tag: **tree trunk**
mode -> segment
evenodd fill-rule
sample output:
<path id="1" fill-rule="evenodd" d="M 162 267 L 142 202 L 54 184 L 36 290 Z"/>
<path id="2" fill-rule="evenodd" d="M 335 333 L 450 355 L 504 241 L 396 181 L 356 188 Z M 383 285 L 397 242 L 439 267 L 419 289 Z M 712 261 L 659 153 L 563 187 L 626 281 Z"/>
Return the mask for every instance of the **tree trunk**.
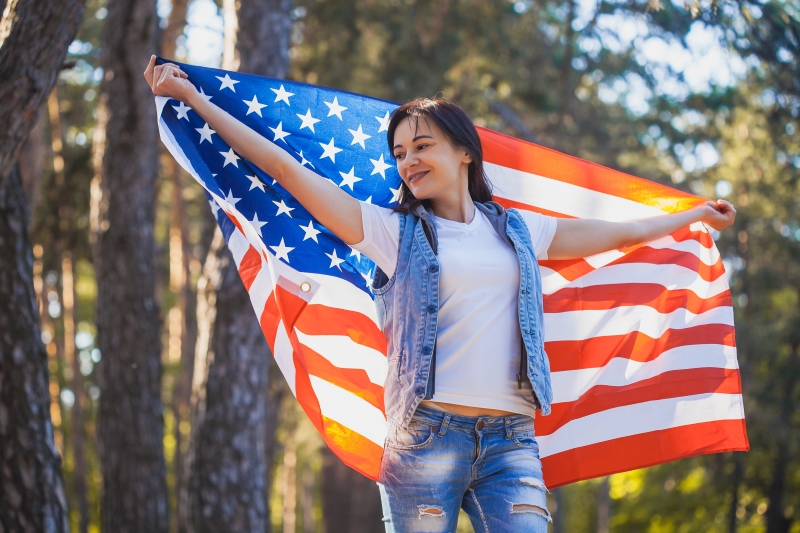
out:
<path id="1" fill-rule="evenodd" d="M 181 513 L 182 529 L 191 533 L 227 531 L 233 533 L 266 531 L 269 526 L 269 513 L 266 499 L 265 474 L 266 465 L 264 447 L 269 351 L 245 290 L 222 235 L 220 231 L 215 235 L 198 289 L 198 319 L 199 327 L 190 442 Z"/>
<path id="2" fill-rule="evenodd" d="M 151 54 L 156 52 L 158 40 L 155 0 L 119 0 L 110 3 L 102 41 L 104 78 L 101 85 L 93 147 L 94 179 L 92 183 L 92 224 L 97 285 L 97 344 L 103 356 L 98 369 L 101 391 L 98 436 L 103 483 L 102 506 L 102 530 L 110 532 L 166 532 L 168 528 L 161 390 L 161 350 L 159 309 L 155 298 L 154 195 L 157 172 L 158 136 L 153 95 L 141 74 Z"/>
<path id="3" fill-rule="evenodd" d="M 0 23 L 0 104 L 0 198 L 0 335 L 0 479 L 0 530 L 12 532 L 63 532 L 68 530 L 68 517 L 60 469 L 61 460 L 54 446 L 51 418 L 47 355 L 41 341 L 37 301 L 33 283 L 33 259 L 28 235 L 29 215 L 16 160 L 24 140 L 29 136 L 45 99 L 55 82 L 57 73 L 80 22 L 85 0 L 32 0 L 25 2 L 3 2 L 4 15 Z"/>
<path id="4" fill-rule="evenodd" d="M 189 532 L 212 531 L 270 531 L 268 501 L 270 461 L 265 448 L 272 448 L 266 434 L 276 428 L 267 426 L 269 416 L 267 383 L 271 357 L 258 320 L 221 234 L 218 229 L 204 266 L 204 288 L 198 287 L 198 339 L 192 402 L 192 432 L 185 470 L 185 490 L 181 496 L 181 530 Z M 288 69 L 289 38 L 291 29 L 290 0 L 224 0 L 223 7 L 226 29 L 223 68 L 279 78 L 284 77 Z"/>
<path id="5" fill-rule="evenodd" d="M 348 467 L 326 447 L 323 447 L 322 484 L 322 495 L 323 517 L 326 533 L 372 533 L 383 530 L 382 510 L 379 490 L 376 483 Z"/>
<path id="6" fill-rule="evenodd" d="M 0 183 L 11 173 L 21 147 L 39 116 L 40 108 L 54 84 L 68 46 L 74 37 L 81 19 L 86 0 L 64 0 L 56 2 L 49 0 L 11 0 L 4 17 L 0 21 L 0 81 L 0 122 L 3 126 L 0 130 Z"/>
<path id="7" fill-rule="evenodd" d="M 0 184 L 0 303 L 0 390 L 0 505 L 0 531 L 32 533 L 68 532 L 67 511 L 60 469 L 61 461 L 53 441 L 53 430 L 50 417 L 50 401 L 47 356 L 40 338 L 39 319 L 33 282 L 33 260 L 28 234 L 28 212 L 18 172 L 16 168 Z"/>

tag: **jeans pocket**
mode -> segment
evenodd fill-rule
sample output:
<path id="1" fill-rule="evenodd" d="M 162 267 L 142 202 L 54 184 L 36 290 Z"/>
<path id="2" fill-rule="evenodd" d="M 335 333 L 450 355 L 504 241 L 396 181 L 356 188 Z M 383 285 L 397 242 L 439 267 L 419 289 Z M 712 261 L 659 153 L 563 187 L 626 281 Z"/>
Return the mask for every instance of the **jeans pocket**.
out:
<path id="1" fill-rule="evenodd" d="M 523 448 L 534 449 L 538 452 L 539 446 L 533 431 L 517 431 L 516 429 L 513 433 L 513 440 L 516 445 Z"/>
<path id="2" fill-rule="evenodd" d="M 437 426 L 432 426 L 412 421 L 407 431 L 401 428 L 397 428 L 389 432 L 386 441 L 386 446 L 390 448 L 401 450 L 419 450 L 425 448 L 431 444 L 436 436 Z"/>

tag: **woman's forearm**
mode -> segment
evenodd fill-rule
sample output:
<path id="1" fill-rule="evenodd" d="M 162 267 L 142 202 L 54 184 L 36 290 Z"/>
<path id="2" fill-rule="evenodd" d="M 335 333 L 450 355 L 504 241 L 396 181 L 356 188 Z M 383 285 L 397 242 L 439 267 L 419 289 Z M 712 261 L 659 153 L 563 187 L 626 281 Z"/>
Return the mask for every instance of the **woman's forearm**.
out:
<path id="1" fill-rule="evenodd" d="M 200 93 L 196 92 L 188 97 L 187 104 L 237 153 L 277 180 L 283 186 L 289 174 L 288 169 L 298 164 L 291 155 L 268 140 L 251 128 L 206 99 Z"/>
<path id="2" fill-rule="evenodd" d="M 704 208 L 696 207 L 685 211 L 648 218 L 619 222 L 585 219 L 559 219 L 555 236 L 548 251 L 548 259 L 572 259 L 585 257 L 661 238 L 693 223 L 705 220 L 707 215 Z"/>

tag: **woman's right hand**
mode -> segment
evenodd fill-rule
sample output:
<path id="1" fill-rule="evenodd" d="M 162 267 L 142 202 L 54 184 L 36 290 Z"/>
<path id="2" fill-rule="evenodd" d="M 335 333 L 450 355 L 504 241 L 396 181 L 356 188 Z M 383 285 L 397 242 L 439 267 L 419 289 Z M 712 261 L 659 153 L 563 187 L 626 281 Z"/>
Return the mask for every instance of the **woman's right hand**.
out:
<path id="1" fill-rule="evenodd" d="M 187 103 L 189 99 L 197 90 L 192 83 L 188 81 L 188 75 L 184 72 L 176 65 L 169 63 L 156 66 L 156 56 L 152 55 L 146 69 L 143 74 L 145 78 L 150 86 L 153 93 L 158 96 L 163 96 Z"/>

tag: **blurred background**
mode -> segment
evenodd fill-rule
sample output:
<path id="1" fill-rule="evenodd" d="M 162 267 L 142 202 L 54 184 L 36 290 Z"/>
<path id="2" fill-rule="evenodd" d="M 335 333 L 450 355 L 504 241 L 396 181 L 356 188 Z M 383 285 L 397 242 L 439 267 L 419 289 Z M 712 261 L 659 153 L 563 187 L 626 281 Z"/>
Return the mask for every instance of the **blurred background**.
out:
<path id="1" fill-rule="evenodd" d="M 382 532 L 380 502 L 375 484 L 344 467 L 327 449 L 296 403 L 275 366 L 201 190 L 158 143 L 152 98 L 141 74 L 151 53 L 189 63 L 288 78 L 402 102 L 415 97 L 442 95 L 464 107 L 477 124 L 708 198 L 726 198 L 738 207 L 737 224 L 717 237 L 732 290 L 751 452 L 698 457 L 558 488 L 549 495 L 555 533 L 800 532 L 800 57 L 800 0 L 791 0 L 591 0 L 241 0 L 89 0 L 54 86 L 21 150 L 18 171 L 30 215 L 33 279 L 49 381 L 46 395 L 56 450 L 62 459 L 63 491 L 72 532 L 162 531 L 268 531 L 288 533 Z M 113 292 L 127 281 L 118 273 L 135 262 L 144 273 L 127 277 L 149 293 Z M 120 377 L 123 368 L 143 369 L 138 381 Z M 132 466 L 135 453 L 149 454 L 150 467 Z M 138 238 L 114 229 L 138 224 Z M 127 173 L 131 168 L 150 177 L 141 183 Z M 458 533 L 473 531 L 462 515 Z M 115 335 L 131 326 L 137 334 Z"/>

